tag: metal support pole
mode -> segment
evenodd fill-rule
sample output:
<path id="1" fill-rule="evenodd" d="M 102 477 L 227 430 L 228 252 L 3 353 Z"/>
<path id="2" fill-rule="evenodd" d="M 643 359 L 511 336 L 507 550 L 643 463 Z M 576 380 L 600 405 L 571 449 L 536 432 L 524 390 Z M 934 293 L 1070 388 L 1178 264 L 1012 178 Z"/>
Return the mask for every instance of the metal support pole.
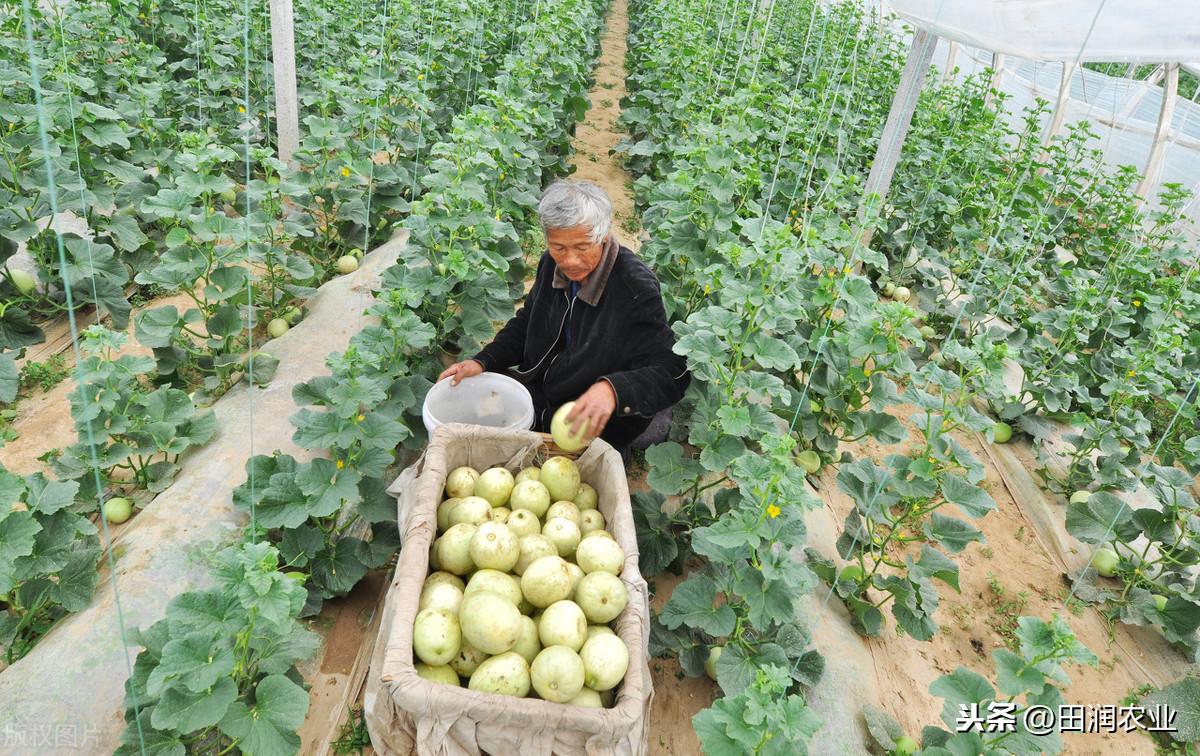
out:
<path id="1" fill-rule="evenodd" d="M 299 146 L 298 101 L 295 67 L 295 51 L 292 0 L 270 0 L 271 32 L 278 156 L 281 161 L 290 165 L 294 153 Z"/>
<path id="2" fill-rule="evenodd" d="M 1046 129 L 1042 141 L 1043 146 L 1049 145 L 1064 123 L 1066 115 L 1066 105 L 1070 92 L 1070 86 L 1074 71 L 1074 64 L 1063 60 L 1058 92 L 1052 118 Z"/>
<path id="3" fill-rule="evenodd" d="M 1166 76 L 1163 91 L 1163 97 L 1158 122 L 1142 179 L 1137 191 L 1138 195 L 1145 201 L 1156 182 L 1161 171 L 1165 155 L 1165 150 L 1177 100 L 1179 72 L 1179 63 L 1171 63 L 1166 65 Z"/>
<path id="4" fill-rule="evenodd" d="M 951 41 L 948 45 L 947 55 L 945 65 L 942 74 L 942 82 L 946 83 L 951 81 L 958 52 L 959 46 L 957 42 Z"/>
<path id="5" fill-rule="evenodd" d="M 1001 83 L 1005 62 L 1005 58 L 1004 54 L 998 52 L 994 52 L 990 66 L 991 72 L 988 91 L 985 97 L 985 107 L 991 107 L 995 98 L 994 91 L 1001 91 L 1002 87 Z"/>
<path id="6" fill-rule="evenodd" d="M 937 42 L 938 37 L 923 29 L 917 29 L 902 74 L 872 165 L 858 212 L 858 219 L 861 223 L 866 217 L 868 203 L 873 195 L 878 195 L 878 200 L 881 204 L 886 198 L 924 81 L 928 73 Z M 871 231 L 867 230 L 861 239 L 864 246 L 870 242 Z"/>
<path id="7" fill-rule="evenodd" d="M 1136 90 L 1131 93 L 1120 111 L 1115 114 L 1114 121 L 1119 122 L 1126 120 L 1136 111 L 1142 101 L 1152 88 L 1158 85 L 1165 75 L 1166 69 L 1165 64 L 1156 67 L 1139 85 Z"/>

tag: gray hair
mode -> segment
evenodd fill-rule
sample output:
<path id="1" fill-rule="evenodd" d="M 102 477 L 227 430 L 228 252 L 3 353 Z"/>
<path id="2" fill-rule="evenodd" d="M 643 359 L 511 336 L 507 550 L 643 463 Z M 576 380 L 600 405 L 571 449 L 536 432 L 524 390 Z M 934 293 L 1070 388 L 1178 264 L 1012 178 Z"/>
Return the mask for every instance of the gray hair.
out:
<path id="1" fill-rule="evenodd" d="M 555 180 L 544 192 L 538 207 L 540 222 L 543 232 L 580 226 L 589 227 L 592 243 L 601 243 L 610 233 L 612 222 L 612 204 L 606 192 L 593 182 L 575 179 Z"/>

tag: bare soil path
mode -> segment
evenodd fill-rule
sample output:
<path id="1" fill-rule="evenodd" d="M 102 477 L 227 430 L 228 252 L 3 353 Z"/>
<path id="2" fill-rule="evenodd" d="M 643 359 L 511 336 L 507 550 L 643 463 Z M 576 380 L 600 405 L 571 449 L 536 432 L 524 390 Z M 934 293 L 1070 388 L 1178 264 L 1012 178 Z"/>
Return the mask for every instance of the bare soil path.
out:
<path id="1" fill-rule="evenodd" d="M 939 724 L 943 702 L 929 692 L 930 683 L 962 666 L 994 680 L 993 650 L 1017 645 L 1016 620 L 1023 615 L 1047 620 L 1056 613 L 1063 617 L 1083 643 L 1100 659 L 1097 667 L 1069 667 L 1070 683 L 1063 688 L 1067 702 L 1089 706 L 1115 705 L 1141 685 L 1171 683 L 1170 675 L 1156 675 L 1156 660 L 1137 657 L 1140 644 L 1130 639 L 1123 645 L 1116 640 L 1098 611 L 1070 599 L 1070 582 L 1064 565 L 1039 541 L 1036 527 L 1024 508 L 1034 504 L 1017 500 L 987 452 L 981 436 L 956 434 L 956 439 L 985 466 L 984 487 L 996 502 L 996 509 L 974 523 L 984 534 L 985 544 L 973 543 L 954 559 L 959 566 L 961 593 L 939 586 L 941 602 L 935 616 L 941 630 L 927 643 L 898 633 L 889 611 L 883 633 L 877 638 L 857 638 L 872 659 L 881 703 L 910 733 L 918 733 L 924 725 Z M 1141 732 L 1074 734 L 1064 735 L 1064 754 L 1155 754 L 1154 742 Z M 855 455 L 878 459 L 916 443 L 919 438 L 909 418 L 915 408 L 901 405 L 889 409 L 910 432 L 910 438 L 890 447 L 870 440 L 847 448 Z M 838 524 L 853 507 L 853 501 L 837 488 L 836 471 L 829 466 L 820 476 L 818 492 Z M 813 545 L 826 556 L 834 556 L 833 543 Z M 1129 637 L 1129 630 L 1118 627 L 1116 638 Z M 950 505 L 946 505 L 948 513 L 968 519 Z M 830 610 L 843 615 L 841 606 L 830 606 Z M 824 598 L 828 589 L 822 584 L 820 592 Z"/>
<path id="2" fill-rule="evenodd" d="M 632 191 L 632 178 L 612 151 L 622 136 L 619 125 L 620 101 L 625 95 L 625 61 L 628 27 L 627 0 L 613 0 L 601 40 L 601 51 L 594 74 L 589 110 L 576 127 L 571 162 L 575 177 L 595 182 L 607 192 L 614 206 L 614 234 L 627 247 L 637 251 L 643 242 Z M 353 658 L 347 650 L 369 641 L 368 590 L 356 589 L 350 598 L 327 602 L 316 624 L 324 637 L 325 655 L 312 663 L 316 669 L 306 672 L 306 678 L 315 683 L 317 692 L 302 733 L 307 752 L 320 752 L 319 737 L 330 733 L 329 722 L 335 722 L 347 734 L 352 723 L 345 709 L 337 710 L 345 699 L 341 686 L 362 684 L 343 662 L 339 668 L 330 662 L 331 656 L 342 656 L 345 663 Z M 691 716 L 710 705 L 716 688 L 708 679 L 685 678 L 674 660 L 652 659 L 650 665 L 655 692 L 650 721 L 649 753 L 655 756 L 693 756 L 701 751 L 691 724 Z M 682 578 L 667 574 L 647 577 L 656 591 L 652 605 L 658 610 Z M 644 470 L 630 471 L 630 490 L 644 490 Z M 362 752 L 373 753 L 369 747 Z"/>
<path id="3" fill-rule="evenodd" d="M 573 142 L 574 154 L 570 162 L 575 168 L 574 177 L 595 182 L 608 193 L 614 208 L 614 232 L 624 245 L 636 251 L 642 243 L 632 190 L 632 177 L 612 151 L 622 136 L 618 120 L 621 114 L 620 101 L 627 94 L 625 60 L 627 48 L 628 21 L 626 0 L 613 0 L 601 40 L 601 52 L 595 72 L 594 86 L 589 95 L 591 105 L 582 121 L 577 125 Z"/>
<path id="4" fill-rule="evenodd" d="M 595 182 L 609 194 L 614 208 L 614 233 L 620 242 L 636 252 L 642 244 L 641 227 L 635 208 L 632 178 L 613 151 L 623 134 L 618 121 L 621 112 L 620 101 L 627 94 L 625 60 L 629 27 L 626 0 L 613 0 L 607 19 L 588 112 L 576 128 L 572 164 L 575 168 L 575 177 Z M 650 666 L 655 692 L 650 718 L 649 753 L 655 756 L 690 756 L 701 752 L 691 721 L 692 715 L 711 705 L 716 687 L 706 678 L 689 678 L 683 675 L 676 660 L 650 659 Z M 665 603 L 674 587 L 683 578 L 670 574 L 646 576 L 654 593 L 652 605 L 657 610 Z M 644 472 L 630 470 L 630 490 L 644 489 Z"/>
<path id="5" fill-rule="evenodd" d="M 66 318 L 45 325 L 47 338 L 45 343 L 31 347 L 26 360 L 43 360 L 55 354 L 64 354 L 64 368 L 71 371 L 66 378 L 48 391 L 35 390 L 26 395 L 22 395 L 15 404 L 17 414 L 11 423 L 17 437 L 0 447 L 0 463 L 11 472 L 22 475 L 48 471 L 48 466 L 37 458 L 53 449 L 66 447 L 76 443 L 77 436 L 71 415 L 70 396 L 76 386 L 73 376 L 75 361 Z M 131 314 L 126 332 L 128 339 L 118 354 L 151 355 L 151 350 L 141 345 L 134 336 L 134 321 L 138 312 L 168 305 L 185 308 L 192 302 L 186 295 L 179 294 L 157 298 L 134 310 Z M 90 318 L 79 321 L 80 329 L 89 324 Z"/>

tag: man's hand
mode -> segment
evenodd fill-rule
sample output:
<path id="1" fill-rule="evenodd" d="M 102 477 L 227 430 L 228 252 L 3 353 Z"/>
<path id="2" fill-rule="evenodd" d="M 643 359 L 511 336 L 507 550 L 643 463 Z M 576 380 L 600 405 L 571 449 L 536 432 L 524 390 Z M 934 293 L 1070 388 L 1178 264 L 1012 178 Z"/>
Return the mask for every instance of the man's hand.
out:
<path id="1" fill-rule="evenodd" d="M 456 386 L 461 380 L 481 374 L 484 370 L 483 365 L 474 359 L 470 359 L 455 363 L 442 372 L 438 378 L 438 382 L 448 377 L 452 377 L 451 385 Z"/>
<path id="2" fill-rule="evenodd" d="M 566 416 L 566 421 L 570 424 L 571 434 L 579 434 L 586 425 L 589 440 L 600 436 L 616 407 L 616 395 L 608 381 L 600 380 L 594 384 L 577 399 L 571 412 Z"/>

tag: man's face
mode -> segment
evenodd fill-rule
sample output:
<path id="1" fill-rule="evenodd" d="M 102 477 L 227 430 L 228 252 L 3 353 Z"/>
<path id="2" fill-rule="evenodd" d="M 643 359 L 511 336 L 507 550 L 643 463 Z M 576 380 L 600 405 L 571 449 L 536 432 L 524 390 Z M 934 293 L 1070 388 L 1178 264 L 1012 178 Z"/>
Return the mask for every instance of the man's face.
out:
<path id="1" fill-rule="evenodd" d="M 598 266 L 602 256 L 603 245 L 591 241 L 589 228 L 581 226 L 564 229 L 551 229 L 546 232 L 548 250 L 559 270 L 569 279 L 576 282 L 582 282 Z"/>

